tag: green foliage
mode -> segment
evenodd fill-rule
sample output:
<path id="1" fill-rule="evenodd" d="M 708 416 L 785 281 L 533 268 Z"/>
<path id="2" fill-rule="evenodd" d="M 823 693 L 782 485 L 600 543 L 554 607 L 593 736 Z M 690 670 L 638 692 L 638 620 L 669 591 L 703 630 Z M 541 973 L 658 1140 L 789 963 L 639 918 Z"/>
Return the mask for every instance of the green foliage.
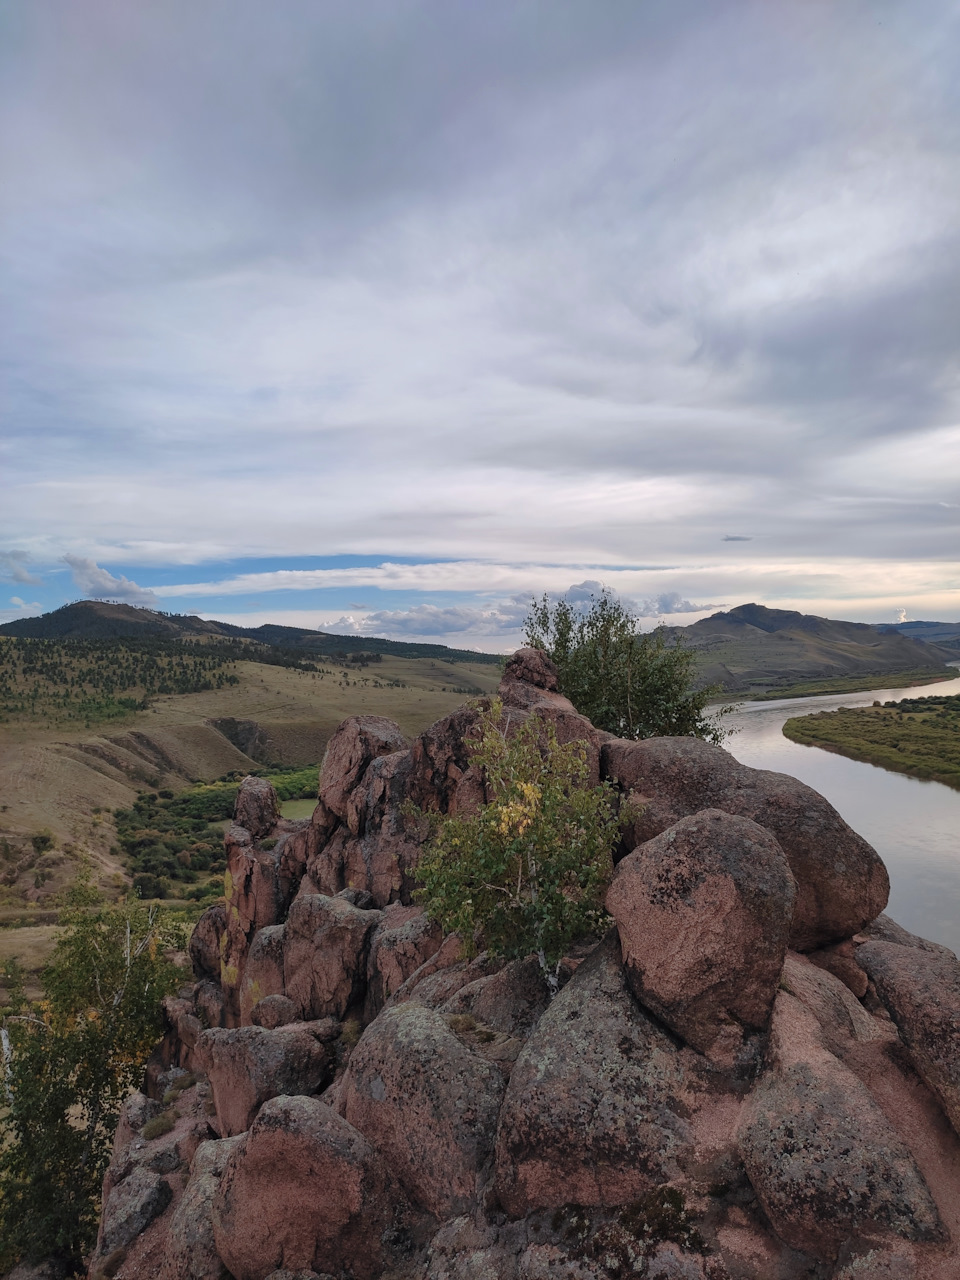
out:
<path id="1" fill-rule="evenodd" d="M 709 698 L 718 691 L 713 687 L 694 689 L 695 657 L 678 639 L 669 639 L 664 628 L 643 634 L 638 621 L 609 591 L 601 592 L 586 613 L 575 610 L 565 599 L 551 604 L 547 596 L 533 602 L 524 627 L 527 644 L 544 650 L 557 666 L 561 690 L 596 727 L 629 739 L 656 736 L 696 736 L 719 744 L 725 736 L 717 715 L 708 719 L 704 711 Z"/>
<path id="2" fill-rule="evenodd" d="M 215 824 L 231 820 L 240 783 L 238 775 L 235 780 L 196 785 L 175 796 L 170 792 L 141 792 L 131 809 L 115 811 L 114 818 L 120 846 L 134 875 L 134 890 L 144 899 L 168 896 L 172 883 L 196 884 L 200 875 L 221 872 L 225 868 L 222 859 L 223 831 Z M 263 775 L 273 784 L 280 800 L 317 797 L 318 765 L 306 767 L 265 771 Z M 207 885 L 198 885 L 199 896 L 211 896 Z"/>
<path id="3" fill-rule="evenodd" d="M 536 952 L 545 971 L 556 965 L 572 941 L 604 926 L 603 895 L 612 870 L 611 849 L 619 825 L 607 786 L 590 787 L 583 743 L 559 744 L 553 726 L 534 717 L 512 730 L 501 703 L 496 700 L 480 716 L 471 752 L 473 765 L 482 772 L 491 800 L 471 816 L 429 815 L 434 830 L 418 868 L 419 898 L 445 931 L 458 931 L 469 949 L 477 934 L 489 951 L 512 958 Z"/>
<path id="4" fill-rule="evenodd" d="M 95 1238 L 99 1193 L 122 1098 L 139 1082 L 146 1057 L 161 1033 L 160 999 L 178 986 L 183 974 L 163 956 L 166 948 L 184 945 L 184 931 L 167 927 L 156 910 L 135 902 L 105 907 L 87 883 L 78 885 L 60 919 L 65 927 L 43 976 L 44 999 L 29 1003 L 17 972 L 8 972 L 6 980 L 13 993 L 4 1021 L 4 1053 L 0 1083 L 5 1104 L 0 1123 L 0 1271 L 20 1260 L 54 1256 L 76 1267 Z"/>
<path id="5" fill-rule="evenodd" d="M 783 734 L 799 744 L 816 746 L 912 776 L 929 779 L 960 789 L 960 695 L 941 695 L 907 699 L 860 709 L 844 708 L 788 719 L 783 726 Z"/>
<path id="6" fill-rule="evenodd" d="M 174 1128 L 179 1115 L 175 1110 L 168 1110 L 155 1117 L 144 1125 L 140 1136 L 149 1141 L 166 1134 Z"/>

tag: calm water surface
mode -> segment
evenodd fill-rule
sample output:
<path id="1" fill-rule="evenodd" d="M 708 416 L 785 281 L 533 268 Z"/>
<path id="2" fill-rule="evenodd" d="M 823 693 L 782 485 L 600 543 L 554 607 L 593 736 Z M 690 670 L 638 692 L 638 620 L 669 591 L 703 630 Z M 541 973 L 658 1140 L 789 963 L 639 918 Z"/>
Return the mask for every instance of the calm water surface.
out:
<path id="1" fill-rule="evenodd" d="M 917 696 L 960 693 L 960 678 L 934 685 L 833 696 L 744 703 L 724 718 L 725 727 L 738 730 L 723 744 L 736 758 L 747 765 L 792 774 L 824 795 L 856 831 L 874 846 L 886 863 L 892 883 L 888 913 L 906 928 L 960 951 L 960 792 L 939 783 L 911 778 L 819 749 L 790 742 L 781 732 L 784 721 L 793 716 L 842 707 L 870 706 L 874 700 L 894 701 Z"/>

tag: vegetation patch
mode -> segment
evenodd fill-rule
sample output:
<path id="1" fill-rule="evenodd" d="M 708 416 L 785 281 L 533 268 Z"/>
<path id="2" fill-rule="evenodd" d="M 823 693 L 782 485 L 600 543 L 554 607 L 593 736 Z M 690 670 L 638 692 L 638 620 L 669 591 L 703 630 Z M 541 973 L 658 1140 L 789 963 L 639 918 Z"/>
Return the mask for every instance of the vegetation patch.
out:
<path id="1" fill-rule="evenodd" d="M 928 670 L 913 670 L 888 673 L 813 679 L 794 683 L 762 692 L 750 692 L 736 695 L 741 699 L 751 701 L 769 701 L 800 697 L 808 697 L 878 690 L 895 689 L 956 679 L 956 669 L 934 672 Z"/>
<path id="2" fill-rule="evenodd" d="M 799 744 L 815 746 L 911 776 L 934 780 L 960 790 L 960 695 L 943 695 L 908 699 L 856 709 L 841 708 L 837 710 L 788 719 L 783 726 L 783 734 Z"/>
<path id="3" fill-rule="evenodd" d="M 241 779 L 239 775 L 230 775 L 213 784 L 198 784 L 175 796 L 171 791 L 141 792 L 132 808 L 114 812 L 118 842 L 134 880 L 134 888 L 142 899 L 168 897 L 174 882 L 192 886 L 183 896 L 197 901 L 218 897 L 224 890 L 222 875 L 225 870 L 222 823 L 231 820 Z M 262 772 L 273 784 L 281 801 L 316 797 L 318 766 L 310 767 Z"/>
<path id="4" fill-rule="evenodd" d="M 482 774 L 491 800 L 472 816 L 419 815 L 432 826 L 430 841 L 418 865 L 419 899 L 445 932 L 459 932 L 468 951 L 480 943 L 491 952 L 513 958 L 536 953 L 550 985 L 556 985 L 555 970 L 570 944 L 580 937 L 600 931 L 606 920 L 602 899 L 612 871 L 611 849 L 619 827 L 609 786 L 590 787 L 583 742 L 559 744 L 554 727 L 533 716 L 513 731 L 498 699 L 481 711 L 471 752 L 473 766 Z"/>

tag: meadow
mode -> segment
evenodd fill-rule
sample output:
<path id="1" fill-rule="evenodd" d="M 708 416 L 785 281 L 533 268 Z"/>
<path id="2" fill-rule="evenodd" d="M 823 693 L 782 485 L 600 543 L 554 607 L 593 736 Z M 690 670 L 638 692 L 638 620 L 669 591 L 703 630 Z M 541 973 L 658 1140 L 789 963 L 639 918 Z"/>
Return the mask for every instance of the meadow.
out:
<path id="1" fill-rule="evenodd" d="M 784 724 L 783 733 L 794 742 L 818 747 L 918 778 L 929 779 L 960 789 L 960 695 L 935 695 L 885 703 L 875 702 L 872 707 L 855 709 L 848 708 L 791 718 Z"/>

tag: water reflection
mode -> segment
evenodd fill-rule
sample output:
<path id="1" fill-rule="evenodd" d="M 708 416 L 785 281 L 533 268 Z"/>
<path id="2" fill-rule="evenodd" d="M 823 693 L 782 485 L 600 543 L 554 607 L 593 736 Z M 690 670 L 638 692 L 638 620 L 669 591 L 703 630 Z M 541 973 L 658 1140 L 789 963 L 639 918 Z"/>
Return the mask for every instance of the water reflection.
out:
<path id="1" fill-rule="evenodd" d="M 834 696 L 743 704 L 725 718 L 726 727 L 738 730 L 724 745 L 736 758 L 747 765 L 789 773 L 815 788 L 835 806 L 848 823 L 876 848 L 887 865 L 891 882 L 890 914 L 905 927 L 960 951 L 960 792 L 936 782 L 912 778 L 815 748 L 793 743 L 782 735 L 782 723 L 791 716 L 842 707 L 869 706 L 874 700 L 893 701 L 930 694 L 960 694 L 960 677 L 935 685 Z"/>

